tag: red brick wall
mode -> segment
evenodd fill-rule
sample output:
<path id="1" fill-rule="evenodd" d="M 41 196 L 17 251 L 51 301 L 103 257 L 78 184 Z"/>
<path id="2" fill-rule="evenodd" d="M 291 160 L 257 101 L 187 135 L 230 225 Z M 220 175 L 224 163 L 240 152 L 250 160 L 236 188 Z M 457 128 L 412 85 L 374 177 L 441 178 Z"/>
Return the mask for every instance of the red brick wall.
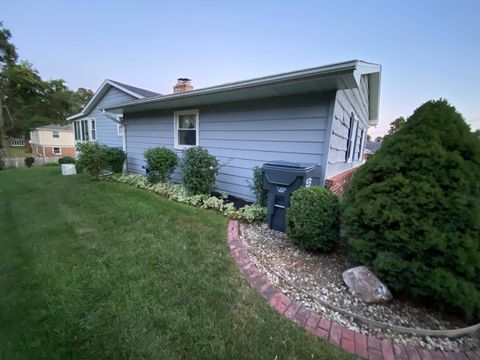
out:
<path id="1" fill-rule="evenodd" d="M 343 172 L 336 175 L 335 176 L 325 180 L 325 187 L 329 189 L 334 193 L 338 195 L 342 195 L 346 190 L 351 179 L 354 173 L 359 167 L 355 167 Z"/>
<path id="2" fill-rule="evenodd" d="M 61 149 L 61 154 L 53 154 L 53 147 L 51 146 L 45 146 L 45 155 L 46 157 L 50 157 L 54 156 L 63 157 L 68 156 L 75 157 L 75 148 L 73 147 L 60 147 Z"/>

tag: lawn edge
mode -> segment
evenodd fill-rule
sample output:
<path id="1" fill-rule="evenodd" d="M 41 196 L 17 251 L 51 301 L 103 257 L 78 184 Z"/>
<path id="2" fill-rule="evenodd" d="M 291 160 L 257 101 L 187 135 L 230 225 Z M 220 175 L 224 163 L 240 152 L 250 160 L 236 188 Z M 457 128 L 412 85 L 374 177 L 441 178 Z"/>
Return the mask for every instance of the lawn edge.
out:
<path id="1" fill-rule="evenodd" d="M 260 272 L 257 267 L 250 258 L 246 248 L 240 239 L 239 232 L 239 220 L 229 220 L 228 227 L 228 246 L 237 266 L 247 279 L 251 286 L 259 292 L 277 312 L 293 321 L 310 333 L 340 347 L 346 351 L 365 359 L 448 359 L 452 358 L 476 360 L 480 360 L 480 349 L 471 351 L 453 352 L 447 352 L 407 346 L 395 343 L 389 340 L 381 340 L 372 336 L 353 331 L 342 325 L 331 321 L 306 308 L 300 303 L 288 297 L 280 289 L 270 282 L 266 275 Z"/>

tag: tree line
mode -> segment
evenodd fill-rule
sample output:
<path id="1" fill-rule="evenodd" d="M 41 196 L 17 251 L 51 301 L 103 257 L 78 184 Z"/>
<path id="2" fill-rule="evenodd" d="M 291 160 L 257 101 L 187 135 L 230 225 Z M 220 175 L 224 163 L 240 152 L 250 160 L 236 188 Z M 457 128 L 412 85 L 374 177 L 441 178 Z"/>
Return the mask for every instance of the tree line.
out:
<path id="1" fill-rule="evenodd" d="M 0 143 L 0 147 L 7 147 L 9 137 L 25 136 L 28 140 L 30 130 L 36 127 L 49 124 L 65 124 L 67 116 L 79 112 L 93 95 L 91 89 L 79 88 L 75 91 L 69 89 L 64 79 L 43 80 L 31 62 L 20 59 L 15 46 L 11 40 L 11 32 L 0 23 Z"/>

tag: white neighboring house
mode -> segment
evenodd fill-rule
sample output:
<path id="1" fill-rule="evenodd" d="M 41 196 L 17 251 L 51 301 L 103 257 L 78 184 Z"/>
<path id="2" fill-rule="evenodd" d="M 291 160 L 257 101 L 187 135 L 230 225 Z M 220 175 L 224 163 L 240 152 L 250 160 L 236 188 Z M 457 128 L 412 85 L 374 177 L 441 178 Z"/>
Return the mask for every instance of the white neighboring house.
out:
<path id="1" fill-rule="evenodd" d="M 122 122 L 122 115 L 106 113 L 103 109 L 107 107 L 134 100 L 143 99 L 160 95 L 154 92 L 107 79 L 102 84 L 89 101 L 81 112 L 67 118 L 67 121 L 71 121 L 74 129 L 74 138 L 75 144 L 87 141 L 96 141 L 104 145 L 111 147 L 126 149 L 125 142 L 126 132 Z"/>

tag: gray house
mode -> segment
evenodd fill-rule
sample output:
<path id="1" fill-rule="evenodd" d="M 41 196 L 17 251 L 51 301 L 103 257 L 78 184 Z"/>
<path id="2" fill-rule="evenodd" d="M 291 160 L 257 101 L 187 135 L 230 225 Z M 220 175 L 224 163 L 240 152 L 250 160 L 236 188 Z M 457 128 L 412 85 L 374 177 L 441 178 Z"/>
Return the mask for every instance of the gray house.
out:
<path id="1" fill-rule="evenodd" d="M 67 118 L 68 121 L 72 121 L 75 139 L 75 143 L 87 141 L 96 141 L 110 147 L 125 148 L 123 130 L 123 128 L 120 123 L 121 117 L 114 119 L 103 111 L 104 108 L 119 103 L 161 95 L 160 94 L 128 85 L 115 81 L 106 79 L 81 112 Z"/>
<path id="2" fill-rule="evenodd" d="M 253 200 L 254 196 L 249 186 L 252 179 L 252 168 L 269 161 L 279 160 L 316 163 L 322 168 L 322 182 L 362 164 L 368 127 L 377 123 L 378 115 L 381 65 L 355 60 L 335 64 L 194 90 L 189 85 L 188 79 L 180 79 L 176 93 L 103 106 L 110 113 L 123 114 L 128 171 L 134 173 L 144 173 L 144 151 L 152 147 L 162 146 L 173 149 L 180 154 L 183 149 L 192 146 L 203 146 L 220 161 L 221 165 L 216 184 L 217 189 L 246 200 Z M 181 176 L 177 171 L 173 176 L 178 180 Z"/>

